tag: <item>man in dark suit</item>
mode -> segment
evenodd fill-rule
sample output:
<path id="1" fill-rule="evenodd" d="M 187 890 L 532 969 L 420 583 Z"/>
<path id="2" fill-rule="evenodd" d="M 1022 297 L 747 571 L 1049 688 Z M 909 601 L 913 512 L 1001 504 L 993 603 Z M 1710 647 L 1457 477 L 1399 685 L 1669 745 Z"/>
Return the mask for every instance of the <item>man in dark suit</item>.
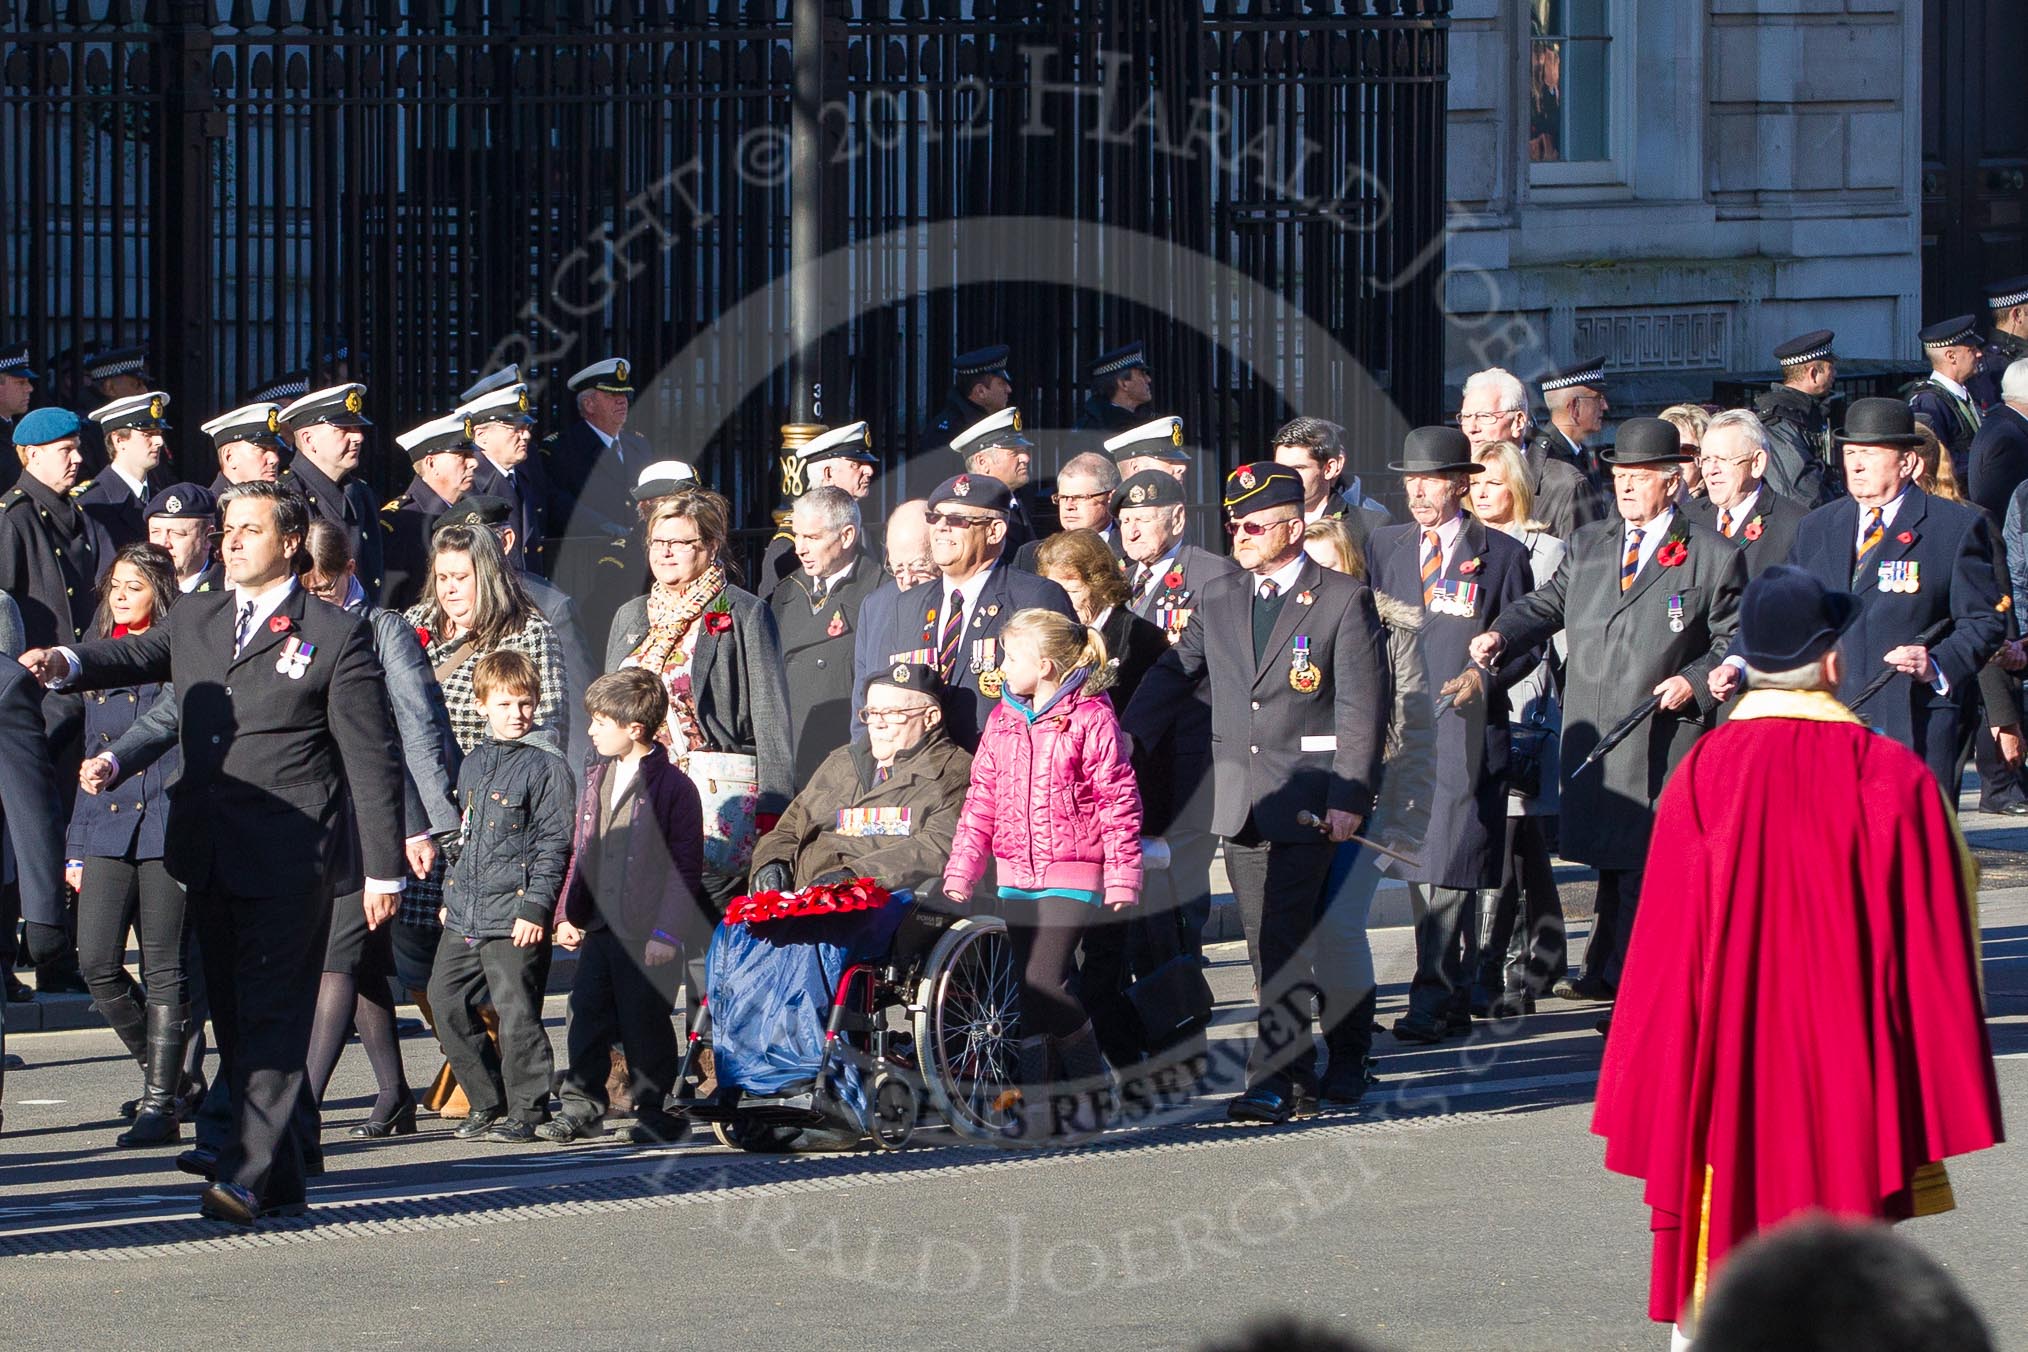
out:
<path id="1" fill-rule="evenodd" d="M 2003 523 L 2014 494 L 2023 482 L 2028 482 L 2028 356 L 2011 363 L 2002 373 L 1999 383 L 2000 401 L 1988 410 L 1971 446 L 1968 499 L 1986 510 L 1993 523 Z"/>
<path id="2" fill-rule="evenodd" d="M 851 740 L 855 717 L 853 661 L 864 601 L 884 580 L 881 569 L 861 547 L 859 502 L 843 488 L 823 484 L 799 496 L 790 514 L 799 568 L 776 585 L 768 600 L 775 617 L 786 675 L 793 732 L 796 782 L 806 784 L 828 755 Z"/>
<path id="3" fill-rule="evenodd" d="M 384 543 L 385 579 L 378 603 L 389 609 L 403 610 L 420 599 L 425 587 L 435 528 L 445 513 L 472 489 L 479 457 L 471 439 L 471 423 L 463 416 L 456 414 L 432 420 L 399 435 L 396 440 L 413 467 L 413 478 L 404 492 L 384 505 L 380 514 Z"/>
<path id="4" fill-rule="evenodd" d="M 1006 485 L 993 476 L 966 473 L 944 481 L 927 498 L 932 552 L 941 577 L 903 592 L 896 605 L 888 645 L 889 665 L 917 662 L 935 666 L 944 684 L 945 724 L 953 740 L 969 752 L 976 750 L 986 718 L 1001 698 L 1000 632 L 1017 611 L 1039 607 L 1076 619 L 1074 608 L 1059 584 L 1012 568 L 1006 554 L 1010 495 Z"/>
<path id="5" fill-rule="evenodd" d="M 629 492 L 639 472 L 654 458 L 644 437 L 626 430 L 633 391 L 631 362 L 612 356 L 586 366 L 568 377 L 565 384 L 575 399 L 578 419 L 544 440 L 545 475 L 557 494 L 549 526 L 551 535 L 626 537 L 633 522 Z"/>
<path id="6" fill-rule="evenodd" d="M 1136 766 L 1142 770 L 1144 833 L 1162 836 L 1170 846 L 1171 868 L 1150 873 L 1144 885 L 1176 908 L 1182 920 L 1185 950 L 1199 954 L 1211 907 L 1210 868 L 1218 842 L 1211 828 L 1213 805 L 1210 691 L 1202 680 L 1191 691 L 1162 744 L 1136 747 Z M 1161 629 L 1172 645 L 1179 641 L 1205 588 L 1213 580 L 1239 570 L 1231 560 L 1185 542 L 1187 503 L 1182 482 L 1161 469 L 1137 472 L 1116 490 L 1112 505 L 1128 560 L 1129 608 Z"/>
<path id="7" fill-rule="evenodd" d="M 100 475 L 71 489 L 78 508 L 98 521 L 117 550 L 146 539 L 145 506 L 159 488 L 157 470 L 167 449 L 165 411 L 171 399 L 166 393 L 156 391 L 120 398 L 97 409 L 89 415 L 104 435 L 109 464 Z"/>
<path id="8" fill-rule="evenodd" d="M 1609 1000 L 1617 989 L 1634 924 L 1657 798 L 1670 771 L 1707 727 L 1719 701 L 1706 684 L 1731 642 L 1745 580 L 1745 559 L 1735 545 L 1687 519 L 1673 506 L 1680 492 L 1683 455 L 1677 427 L 1661 419 L 1637 418 L 1625 422 L 1607 459 L 1612 471 L 1617 517 L 1581 528 L 1554 578 L 1507 609 L 1491 629 L 1471 642 L 1471 656 L 1482 664 L 1541 645 L 1561 630 L 1567 634 L 1562 760 L 1561 854 L 1600 870 L 1597 916 L 1584 960 L 1583 978 L 1556 987 L 1566 998 Z M 1578 768 L 1604 736 L 1652 695 L 1657 710 L 1597 764 Z"/>
<path id="9" fill-rule="evenodd" d="M 1349 576 L 1323 570 L 1304 553 L 1301 481 L 1292 470 L 1267 462 L 1241 466 L 1226 480 L 1223 503 L 1232 520 L 1235 571 L 1208 582 L 1179 640 L 1144 678 L 1122 720 L 1137 746 L 1158 744 L 1187 705 L 1196 682 L 1208 679 L 1214 712 L 1215 833 L 1225 838 L 1227 863 L 1259 989 L 1259 1033 L 1249 1062 L 1247 1091 L 1227 1105 L 1230 1121 L 1275 1124 L 1312 1109 L 1319 1092 L 1310 1014 L 1316 985 L 1308 944 L 1337 845 L 1358 831 L 1373 807 L 1391 698 L 1382 632 L 1369 589 Z M 1334 1055 L 1321 1096 L 1355 1103 L 1366 1091 L 1365 1064 L 1341 1065 Z M 1326 1006 L 1321 1012 L 1327 1028 L 1352 1012 Z"/>
<path id="10" fill-rule="evenodd" d="M 1573 460 L 1548 454 L 1547 443 L 1529 436 L 1531 423 L 1526 389 L 1515 375 L 1500 368 L 1490 368 L 1470 375 L 1463 387 L 1459 421 L 1476 454 L 1489 445 L 1505 441 L 1521 449 L 1537 517 L 1558 540 L 1568 540 L 1579 527 L 1600 518 L 1605 504 L 1591 482 Z"/>
<path id="11" fill-rule="evenodd" d="M 1534 669 L 1533 655 L 1505 663 L 1492 678 L 1470 661 L 1468 645 L 1532 588 L 1527 547 L 1503 532 L 1488 529 L 1462 511 L 1469 478 L 1482 470 L 1461 430 L 1427 426 L 1408 433 L 1402 459 L 1389 467 L 1402 476 L 1412 522 L 1374 530 L 1367 556 L 1369 582 L 1376 591 L 1422 608 L 1421 634 L 1428 684 L 1450 698 L 1437 720 L 1429 816 L 1417 863 L 1391 870 L 1410 885 L 1416 932 L 1416 966 L 1407 1013 L 1392 1026 L 1397 1040 L 1427 1044 L 1470 1033 L 1470 979 L 1478 968 L 1478 893 L 1500 885 L 1506 840 L 1507 689 Z M 1371 1024 L 1371 990 L 1358 995 L 1369 1002 L 1344 1022 L 1363 1028 Z"/>
<path id="12" fill-rule="evenodd" d="M 41 708 L 43 693 L 33 677 L 16 663 L 0 661 L 0 816 L 12 847 L 18 878 L 20 912 L 26 923 L 28 957 L 39 965 L 59 961 L 70 949 L 62 886 L 64 869 L 62 818 L 55 773 L 51 764 Z M 0 1000 L 0 1105 L 4 1105 L 5 1028 L 6 1000 Z"/>
<path id="13" fill-rule="evenodd" d="M 1854 402 L 1839 440 L 1849 496 L 1812 512 L 1801 525 L 1789 562 L 1809 572 L 1829 589 L 1854 591 L 1862 600 L 1859 617 L 1839 640 L 1845 675 L 1838 694 L 1861 718 L 1923 757 L 1951 802 L 1955 800 L 1958 755 L 1980 674 L 2007 636 L 1992 525 L 1981 510 L 1930 496 L 1915 484 L 1922 438 L 1910 408 L 1898 400 L 1871 398 Z M 1733 658 L 1711 680 L 1712 693 L 1727 697 L 1739 683 L 1744 663 Z M 1868 698 L 1859 695 L 1885 667 L 1901 674 Z"/>
<path id="14" fill-rule="evenodd" d="M 1355 474 L 1353 486 L 1342 483 L 1347 464 L 1341 426 L 1320 418 L 1300 417 L 1285 423 L 1273 436 L 1273 460 L 1296 471 L 1304 486 L 1304 520 L 1336 519 L 1344 521 L 1355 545 L 1363 552 L 1373 531 L 1389 521 L 1384 508 L 1362 504 Z"/>
<path id="15" fill-rule="evenodd" d="M 1096 452 L 1081 452 L 1064 463 L 1058 473 L 1052 503 L 1057 509 L 1059 530 L 1089 529 L 1100 535 L 1120 561 L 1125 558 L 1112 504 L 1122 479 L 1112 459 Z M 1032 540 L 1020 546 L 1014 557 L 1014 566 L 1030 573 L 1038 572 L 1037 557 L 1043 541 Z"/>
<path id="16" fill-rule="evenodd" d="M 1916 419 L 1929 427 L 1943 445 L 1959 485 L 1968 483 L 1970 446 L 1981 424 L 1981 414 L 1966 384 L 1974 376 L 1983 346 L 1972 315 L 1959 315 L 1923 328 L 1917 335 L 1932 370 L 1909 389 L 1908 403 Z"/>
<path id="17" fill-rule="evenodd" d="M 1810 509 L 1777 494 L 1766 481 L 1772 447 L 1770 434 L 1755 414 L 1740 409 L 1720 414 L 1705 428 L 1699 458 L 1707 494 L 1681 505 L 1685 517 L 1734 541 L 1745 555 L 1748 580 L 1787 558 L 1797 530 Z"/>
<path id="18" fill-rule="evenodd" d="M 878 461 L 873 453 L 869 423 L 858 421 L 822 433 L 790 452 L 798 462 L 803 493 L 825 485 L 838 487 L 858 503 L 869 497 Z M 797 569 L 799 557 L 792 523 L 784 518 L 765 550 L 755 593 L 765 596 Z M 877 547 L 864 528 L 858 534 L 858 550 L 877 555 Z"/>
<path id="19" fill-rule="evenodd" d="M 548 576 L 547 517 L 551 494 L 540 464 L 530 458 L 533 418 L 529 411 L 527 387 L 518 380 L 518 367 L 513 365 L 465 390 L 456 412 L 470 420 L 472 441 L 479 454 L 469 492 L 506 501 L 514 543 L 510 561 L 525 574 Z"/>
<path id="20" fill-rule="evenodd" d="M 364 428 L 372 425 L 363 413 L 366 386 L 355 383 L 328 387 L 310 392 L 280 410 L 276 421 L 294 440 L 295 456 L 278 481 L 302 496 L 312 512 L 345 526 L 354 539 L 357 576 L 371 598 L 381 597 L 386 575 L 383 535 L 370 486 L 359 472 L 364 448 Z"/>
<path id="21" fill-rule="evenodd" d="M 384 680 L 365 621 L 306 595 L 295 578 L 308 517 L 302 500 L 276 485 L 250 482 L 224 494 L 224 559 L 231 585 L 227 592 L 189 597 L 144 635 L 25 653 L 20 662 L 48 682 L 91 689 L 172 680 L 177 693 L 183 772 L 170 788 L 166 868 L 190 893 L 189 913 L 203 953 L 207 989 L 236 1121 L 200 1207 L 205 1216 L 249 1226 L 267 1212 L 298 1213 L 305 1203 L 304 1151 L 314 1144 L 291 1126 L 302 1105 L 309 1037 L 334 896 L 363 888 L 371 924 L 392 916 L 403 873 L 402 782 Z M 97 760 L 103 784 L 116 782 L 118 768 Z"/>

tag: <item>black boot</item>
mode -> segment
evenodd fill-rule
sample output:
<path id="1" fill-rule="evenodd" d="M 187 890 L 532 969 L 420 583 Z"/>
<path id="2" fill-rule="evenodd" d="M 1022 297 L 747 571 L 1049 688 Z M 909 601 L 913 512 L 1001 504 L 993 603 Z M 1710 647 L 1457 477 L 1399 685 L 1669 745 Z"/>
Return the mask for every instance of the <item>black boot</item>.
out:
<path id="1" fill-rule="evenodd" d="M 1059 1086 L 1056 1107 L 1062 1109 L 1055 1144 L 1070 1146 L 1082 1144 L 1102 1134 L 1112 1109 L 1113 1084 L 1093 1028 L 1089 1021 L 1055 1043 L 1057 1058 L 1062 1070 L 1063 1083 Z"/>
<path id="2" fill-rule="evenodd" d="M 193 1012 L 187 1022 L 189 1031 L 185 1041 L 181 1065 L 180 1087 L 177 1099 L 177 1117 L 182 1121 L 194 1120 L 210 1087 L 202 1068 L 207 1045 L 204 1019 Z"/>
<path id="3" fill-rule="evenodd" d="M 147 1054 L 146 1029 L 146 1013 L 134 990 L 129 987 L 110 1000 L 94 999 L 95 1007 L 128 1050 L 145 1074 Z M 119 1110 L 120 1117 L 131 1119 L 138 1107 L 139 1099 L 124 1101 Z"/>
<path id="4" fill-rule="evenodd" d="M 188 1007 L 150 1004 L 146 1007 L 147 1025 L 146 1087 L 132 1127 L 115 1139 L 120 1147 L 154 1146 L 176 1142 L 181 1138 L 176 1099 L 181 1085 L 186 1041 L 189 1033 Z"/>
<path id="5" fill-rule="evenodd" d="M 1012 1147 L 1037 1149 L 1049 1143 L 1051 1127 L 1050 1093 L 1051 1066 L 1050 1041 L 1047 1037 L 1028 1037 L 1021 1040 L 1018 1047 L 1019 1096 L 1005 1108 L 999 1143 Z"/>
<path id="6" fill-rule="evenodd" d="M 1329 1059 L 1318 1097 L 1324 1107 L 1346 1108 L 1358 1104 L 1375 1080 L 1369 1068 L 1377 993 L 1370 989 L 1366 995 L 1341 1017 L 1331 1022 L 1324 1032 Z"/>

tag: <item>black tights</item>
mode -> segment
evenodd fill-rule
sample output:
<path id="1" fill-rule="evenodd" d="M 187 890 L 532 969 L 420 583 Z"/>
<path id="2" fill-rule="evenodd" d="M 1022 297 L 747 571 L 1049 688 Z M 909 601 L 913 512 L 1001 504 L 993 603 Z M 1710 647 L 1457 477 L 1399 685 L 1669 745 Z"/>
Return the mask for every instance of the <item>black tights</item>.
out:
<path id="1" fill-rule="evenodd" d="M 363 984 L 352 974 L 326 971 L 321 976 L 306 1068 L 308 1090 L 313 1100 L 320 1104 L 349 1033 L 356 1028 L 379 1087 L 372 1116 L 386 1116 L 411 1095 L 395 1030 L 395 1007 L 384 975 L 368 975 Z"/>
<path id="2" fill-rule="evenodd" d="M 1074 984 L 1075 957 L 1084 928 L 1092 917 L 1093 904 L 1060 897 L 1045 897 L 1034 900 L 1004 898 L 1000 903 L 1022 979 L 1021 1032 L 1024 1037 L 1067 1037 L 1089 1021 Z"/>

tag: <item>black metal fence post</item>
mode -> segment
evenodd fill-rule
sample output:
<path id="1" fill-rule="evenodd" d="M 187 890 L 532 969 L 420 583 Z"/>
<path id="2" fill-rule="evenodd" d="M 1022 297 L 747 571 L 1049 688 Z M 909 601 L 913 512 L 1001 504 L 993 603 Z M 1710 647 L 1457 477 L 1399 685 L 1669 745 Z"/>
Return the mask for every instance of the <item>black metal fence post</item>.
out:
<path id="1" fill-rule="evenodd" d="M 179 415 L 173 418 L 175 462 L 182 478 L 207 483 L 216 472 L 215 452 L 198 427 L 213 412 L 202 398 L 213 386 L 213 312 L 216 218 L 214 213 L 213 146 L 225 133 L 225 115 L 213 102 L 211 0 L 171 0 L 160 64 L 161 115 L 156 119 L 157 137 L 152 270 L 159 296 L 152 330 L 163 387 L 184 400 Z"/>

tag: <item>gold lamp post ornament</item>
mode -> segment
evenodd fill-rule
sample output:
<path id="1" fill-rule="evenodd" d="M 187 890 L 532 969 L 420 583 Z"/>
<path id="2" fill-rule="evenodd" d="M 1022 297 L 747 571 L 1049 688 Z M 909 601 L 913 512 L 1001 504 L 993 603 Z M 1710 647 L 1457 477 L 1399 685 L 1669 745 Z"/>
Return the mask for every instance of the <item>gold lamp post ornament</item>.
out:
<path id="1" fill-rule="evenodd" d="M 781 450 L 779 465 L 782 491 L 781 504 L 772 512 L 778 529 L 783 528 L 789 519 L 789 504 L 808 489 L 804 479 L 804 464 L 795 454 L 795 450 L 831 429 L 825 423 L 791 423 L 781 426 Z"/>

